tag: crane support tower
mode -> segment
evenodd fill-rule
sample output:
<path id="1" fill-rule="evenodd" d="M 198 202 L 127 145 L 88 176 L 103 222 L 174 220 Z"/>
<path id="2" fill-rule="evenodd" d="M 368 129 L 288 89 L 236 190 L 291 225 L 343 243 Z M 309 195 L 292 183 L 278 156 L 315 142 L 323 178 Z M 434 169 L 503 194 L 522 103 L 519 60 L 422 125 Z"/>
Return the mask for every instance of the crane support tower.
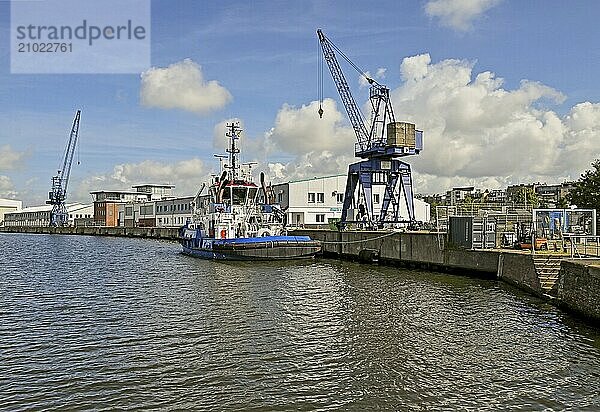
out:
<path id="1" fill-rule="evenodd" d="M 77 143 L 79 131 L 80 115 L 81 111 L 77 110 L 72 126 L 65 152 L 64 159 L 62 163 L 62 168 L 58 170 L 57 175 L 52 178 L 52 187 L 49 193 L 49 199 L 45 202 L 53 206 L 50 217 L 50 225 L 55 227 L 68 225 L 68 212 L 66 208 L 65 202 L 67 194 L 67 189 L 75 150 Z"/>
<path id="2" fill-rule="evenodd" d="M 396 121 L 390 98 L 390 90 L 370 77 L 357 66 L 318 29 L 317 33 L 324 59 L 327 64 L 357 138 L 355 146 L 355 156 L 364 159 L 349 166 L 343 205 L 341 223 L 343 228 L 347 223 L 365 223 L 370 227 L 383 227 L 387 224 L 400 223 L 411 223 L 415 222 L 411 169 L 408 163 L 398 160 L 399 157 L 419 154 L 423 146 L 423 132 L 416 129 L 414 124 Z M 369 97 L 371 108 L 371 116 L 368 124 L 355 101 L 336 56 L 336 52 L 348 62 L 370 84 Z M 385 186 L 379 215 L 375 216 L 373 196 L 373 186 Z M 408 213 L 408 221 L 400 219 L 400 202 L 403 195 Z M 319 98 L 321 103 L 323 99 L 322 72 L 322 60 L 319 60 Z M 322 118 L 323 110 L 320 104 L 319 114 Z M 352 210 L 354 216 L 348 216 Z"/>

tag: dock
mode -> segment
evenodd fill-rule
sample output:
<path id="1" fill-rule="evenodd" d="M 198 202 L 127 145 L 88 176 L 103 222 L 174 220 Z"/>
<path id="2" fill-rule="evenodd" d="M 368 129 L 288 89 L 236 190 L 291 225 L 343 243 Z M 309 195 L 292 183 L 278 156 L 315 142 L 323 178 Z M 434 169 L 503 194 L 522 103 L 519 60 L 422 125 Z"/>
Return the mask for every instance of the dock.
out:
<path id="1" fill-rule="evenodd" d="M 600 259 L 579 260 L 564 256 L 548 254 L 533 254 L 529 251 L 521 251 L 506 249 L 494 249 L 476 250 L 455 248 L 447 242 L 446 232 L 422 232 L 337 231 L 314 229 L 302 229 L 292 232 L 299 235 L 307 235 L 322 242 L 324 255 L 336 258 L 356 260 L 364 262 L 409 267 L 495 279 L 511 284 L 522 290 L 544 299 L 570 312 L 585 318 L 600 326 Z"/>

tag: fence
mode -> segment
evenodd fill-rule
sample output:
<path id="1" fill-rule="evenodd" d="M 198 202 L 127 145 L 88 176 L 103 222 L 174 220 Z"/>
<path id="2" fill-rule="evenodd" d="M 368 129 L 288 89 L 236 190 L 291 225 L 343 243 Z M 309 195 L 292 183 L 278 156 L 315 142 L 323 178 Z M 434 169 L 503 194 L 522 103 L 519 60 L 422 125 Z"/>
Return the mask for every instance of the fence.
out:
<path id="1" fill-rule="evenodd" d="M 563 234 L 563 250 L 568 251 L 572 259 L 598 259 L 600 256 L 600 236 L 577 235 Z"/>

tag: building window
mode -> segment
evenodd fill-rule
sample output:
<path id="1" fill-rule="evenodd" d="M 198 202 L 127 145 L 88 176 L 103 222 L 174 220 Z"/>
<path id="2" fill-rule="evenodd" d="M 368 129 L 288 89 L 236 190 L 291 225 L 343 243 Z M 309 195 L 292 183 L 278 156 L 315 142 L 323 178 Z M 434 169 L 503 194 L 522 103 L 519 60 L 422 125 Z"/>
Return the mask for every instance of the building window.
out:
<path id="1" fill-rule="evenodd" d="M 337 203 L 343 203 L 344 198 L 344 194 L 342 193 L 337 193 Z"/>
<path id="2" fill-rule="evenodd" d="M 319 223 L 324 223 L 325 221 L 325 214 L 317 214 L 316 217 L 316 222 Z"/>
<path id="3" fill-rule="evenodd" d="M 315 193 L 308 193 L 308 203 L 315 203 Z"/>
<path id="4" fill-rule="evenodd" d="M 317 203 L 324 203 L 324 193 L 317 193 L 316 196 Z"/>
<path id="5" fill-rule="evenodd" d="M 373 197 L 374 203 L 380 203 L 380 195 L 378 194 L 373 194 Z"/>

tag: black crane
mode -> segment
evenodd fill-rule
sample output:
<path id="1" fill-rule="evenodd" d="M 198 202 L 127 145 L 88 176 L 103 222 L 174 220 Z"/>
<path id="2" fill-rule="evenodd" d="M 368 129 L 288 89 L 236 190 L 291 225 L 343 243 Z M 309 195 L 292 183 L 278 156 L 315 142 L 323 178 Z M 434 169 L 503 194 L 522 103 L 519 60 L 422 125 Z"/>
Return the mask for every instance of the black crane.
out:
<path id="1" fill-rule="evenodd" d="M 67 195 L 67 189 L 75 150 L 77 143 L 79 130 L 80 116 L 81 111 L 77 110 L 72 126 L 65 152 L 62 168 L 58 170 L 57 175 L 52 178 L 52 187 L 49 193 L 49 199 L 45 202 L 53 206 L 50 216 L 50 226 L 68 226 L 68 212 L 66 208 L 65 202 Z"/>
<path id="2" fill-rule="evenodd" d="M 388 88 L 368 76 L 357 66 L 318 29 L 317 33 L 324 57 L 356 135 L 355 156 L 363 160 L 349 166 L 347 182 L 342 212 L 342 225 L 352 222 L 363 222 L 372 227 L 382 227 L 387 223 L 401 223 L 407 220 L 400 220 L 400 198 L 403 193 L 408 213 L 408 223 L 415 221 L 411 170 L 410 165 L 397 159 L 404 156 L 418 154 L 422 149 L 423 132 L 416 129 L 414 124 L 405 122 L 396 122 Z M 370 124 L 366 125 L 365 119 L 355 101 L 336 56 L 336 52 L 346 60 L 370 84 L 369 97 L 371 105 Z M 373 186 L 385 186 L 382 204 L 379 216 L 374 215 Z M 322 82 L 322 63 L 319 78 L 319 99 L 323 101 Z M 351 209 L 358 210 L 352 219 L 348 219 L 348 214 Z M 323 109 L 320 105 L 319 116 L 323 116 Z M 355 199 L 355 193 L 358 186 L 358 195 Z"/>

